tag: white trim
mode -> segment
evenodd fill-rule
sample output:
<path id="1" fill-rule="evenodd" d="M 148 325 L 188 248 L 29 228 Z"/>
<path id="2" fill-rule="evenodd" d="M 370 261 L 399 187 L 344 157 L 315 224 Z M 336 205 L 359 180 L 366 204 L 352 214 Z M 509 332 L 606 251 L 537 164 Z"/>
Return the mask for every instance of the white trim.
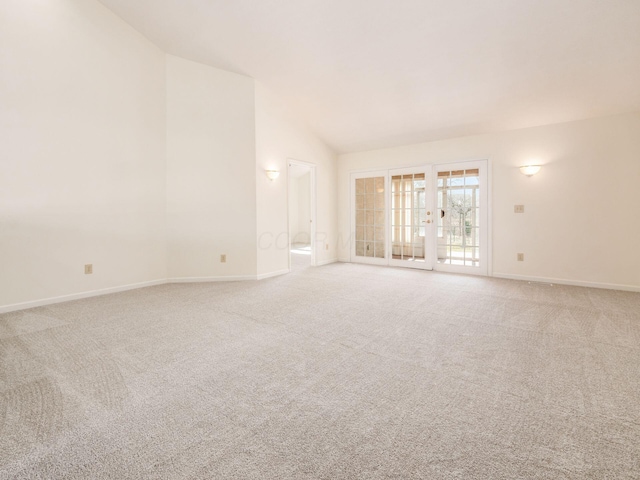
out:
<path id="1" fill-rule="evenodd" d="M 256 276 L 256 280 L 261 280 L 269 278 L 286 274 L 290 273 L 290 269 L 284 269 L 282 270 L 260 274 Z"/>
<path id="2" fill-rule="evenodd" d="M 316 266 L 322 266 L 338 262 L 340 260 L 337 258 L 333 258 L 328 260 L 318 261 L 316 264 Z M 348 263 L 348 260 L 347 261 Z"/>
<path id="3" fill-rule="evenodd" d="M 200 277 L 181 277 L 171 278 L 167 279 L 166 283 L 193 283 L 216 282 L 231 282 L 240 281 L 257 280 L 257 275 L 236 275 L 234 276 L 222 276 Z"/>
<path id="4" fill-rule="evenodd" d="M 496 278 L 543 283 L 566 285 L 582 287 L 605 289 L 617 290 L 635 292 L 640 292 L 640 286 L 604 283 L 584 281 L 564 279 L 529 276 L 523 275 L 498 273 L 494 273 L 492 276 Z"/>
<path id="5" fill-rule="evenodd" d="M 492 180 L 493 176 L 493 168 L 492 159 L 486 159 L 487 165 L 486 181 L 487 195 L 487 234 L 486 238 L 487 244 L 486 254 L 487 262 L 487 269 L 486 276 L 492 276 L 493 270 L 493 190 L 492 192 L 493 184 Z"/>
<path id="6" fill-rule="evenodd" d="M 154 280 L 132 284 L 89 291 L 78 293 L 46 298 L 38 300 L 0 306 L 0 313 L 5 313 L 38 307 L 70 301 L 109 294 L 153 286 L 162 285 L 169 282 L 166 280 Z"/>

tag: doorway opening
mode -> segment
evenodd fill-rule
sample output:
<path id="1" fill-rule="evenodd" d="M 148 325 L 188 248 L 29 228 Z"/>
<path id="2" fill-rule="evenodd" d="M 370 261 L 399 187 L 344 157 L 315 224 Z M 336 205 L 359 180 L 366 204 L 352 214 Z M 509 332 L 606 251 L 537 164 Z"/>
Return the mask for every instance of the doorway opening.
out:
<path id="1" fill-rule="evenodd" d="M 314 206 L 315 190 L 315 166 L 305 163 L 291 160 L 288 165 L 288 217 L 290 261 L 289 265 L 290 271 L 299 271 L 309 267 L 315 265 L 315 247 L 313 239 L 315 238 Z"/>

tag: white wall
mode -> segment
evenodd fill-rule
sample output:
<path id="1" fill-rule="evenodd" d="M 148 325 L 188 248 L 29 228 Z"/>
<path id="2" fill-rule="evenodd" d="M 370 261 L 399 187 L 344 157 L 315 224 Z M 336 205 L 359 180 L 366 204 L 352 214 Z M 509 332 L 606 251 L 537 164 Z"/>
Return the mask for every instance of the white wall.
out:
<path id="1" fill-rule="evenodd" d="M 337 228 L 336 219 L 337 197 L 336 177 L 337 171 L 336 156 L 323 142 L 294 120 L 291 114 L 282 108 L 276 97 L 263 86 L 256 82 L 256 157 L 257 229 L 258 275 L 267 275 L 288 269 L 289 258 L 287 234 L 287 160 L 292 159 L 317 164 L 316 182 L 317 186 L 317 251 L 316 262 L 321 264 L 333 261 L 337 258 Z M 265 175 L 265 169 L 276 169 L 282 172 L 281 176 L 272 183 Z"/>
<path id="2" fill-rule="evenodd" d="M 168 270 L 170 278 L 241 276 L 256 276 L 256 192 L 255 157 L 254 82 L 250 78 L 168 55 L 167 62 L 167 212 Z M 220 254 L 227 255 L 227 263 L 220 263 Z"/>
<path id="3" fill-rule="evenodd" d="M 255 278 L 256 273 L 282 272 L 288 265 L 287 234 L 286 173 L 276 182 L 268 182 L 263 169 L 274 166 L 284 172 L 288 158 L 305 160 L 318 165 L 318 262 L 323 263 L 336 259 L 336 155 L 281 108 L 277 99 L 251 79 L 165 54 L 98 2 L 91 0 L 69 0 L 61 2 L 26 2 L 0 2 L 0 142 L 0 310 L 9 310 L 54 299 L 170 279 L 217 278 Z M 273 236 L 271 245 L 260 249 L 256 241 L 263 233 Z M 93 263 L 94 274 L 84 276 L 84 264 Z M 276 237 L 283 232 L 283 248 L 276 247 Z M 220 254 L 227 254 L 227 263 L 220 263 Z"/>
<path id="4" fill-rule="evenodd" d="M 98 2 L 73 0 L 45 2 L 25 1 L 0 1 L 0 307 L 7 305 L 165 278 L 165 165 L 164 54 Z M 93 263 L 94 275 L 84 275 L 85 263 Z"/>
<path id="5" fill-rule="evenodd" d="M 367 152 L 341 155 L 339 159 L 339 191 L 340 259 L 349 260 L 348 240 L 349 232 L 348 172 L 361 169 L 406 166 L 487 158 L 492 162 L 493 238 L 493 274 L 500 275 L 543 278 L 640 289 L 640 248 L 640 224 L 637 220 L 640 201 L 640 113 L 636 113 L 492 134 L 467 137 Z M 542 171 L 534 177 L 524 177 L 516 167 L 532 162 L 544 164 Z M 525 214 L 513 214 L 513 204 L 525 204 Z M 525 262 L 516 262 L 517 252 L 525 252 Z"/>

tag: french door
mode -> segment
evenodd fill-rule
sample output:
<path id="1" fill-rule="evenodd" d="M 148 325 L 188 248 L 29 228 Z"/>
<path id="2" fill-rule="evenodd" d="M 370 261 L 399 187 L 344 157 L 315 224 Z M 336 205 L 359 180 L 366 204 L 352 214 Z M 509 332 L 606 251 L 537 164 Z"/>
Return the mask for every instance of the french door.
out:
<path id="1" fill-rule="evenodd" d="M 388 198 L 387 194 L 388 186 L 388 178 L 387 171 L 352 174 L 352 223 L 354 227 L 352 232 L 351 253 L 352 261 L 366 263 L 384 265 L 388 265 L 387 224 Z"/>
<path id="2" fill-rule="evenodd" d="M 357 173 L 351 174 L 351 197 L 352 225 L 351 260 L 355 262 L 408 267 L 422 269 L 486 275 L 488 270 L 488 226 L 487 160 Z"/>
<path id="3" fill-rule="evenodd" d="M 464 162 L 449 164 L 435 165 L 433 169 L 436 180 L 434 187 L 436 210 L 436 252 L 434 266 L 437 270 L 458 273 L 471 273 L 488 275 L 488 206 L 487 175 L 487 161 Z"/>
<path id="4" fill-rule="evenodd" d="M 433 209 L 432 204 L 433 195 L 430 190 L 430 168 L 421 167 L 412 169 L 395 169 L 389 171 L 390 185 L 389 231 L 390 245 L 389 265 L 432 270 L 432 255 L 431 240 L 433 236 L 432 213 Z"/>

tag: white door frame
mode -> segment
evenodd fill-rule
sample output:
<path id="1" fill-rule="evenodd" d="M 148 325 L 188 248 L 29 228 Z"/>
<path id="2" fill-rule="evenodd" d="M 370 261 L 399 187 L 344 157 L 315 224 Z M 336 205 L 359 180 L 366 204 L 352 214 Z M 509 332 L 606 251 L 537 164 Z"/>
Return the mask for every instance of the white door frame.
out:
<path id="1" fill-rule="evenodd" d="M 289 253 L 288 258 L 288 268 L 291 272 L 291 248 L 292 242 L 290 226 L 291 224 L 290 213 L 291 181 L 291 169 L 292 165 L 302 166 L 310 168 L 310 219 L 311 225 L 310 232 L 311 266 L 317 266 L 316 255 L 317 250 L 316 213 L 317 206 L 316 191 L 316 171 L 317 165 L 313 163 L 292 159 L 287 159 L 287 233 Z"/>

